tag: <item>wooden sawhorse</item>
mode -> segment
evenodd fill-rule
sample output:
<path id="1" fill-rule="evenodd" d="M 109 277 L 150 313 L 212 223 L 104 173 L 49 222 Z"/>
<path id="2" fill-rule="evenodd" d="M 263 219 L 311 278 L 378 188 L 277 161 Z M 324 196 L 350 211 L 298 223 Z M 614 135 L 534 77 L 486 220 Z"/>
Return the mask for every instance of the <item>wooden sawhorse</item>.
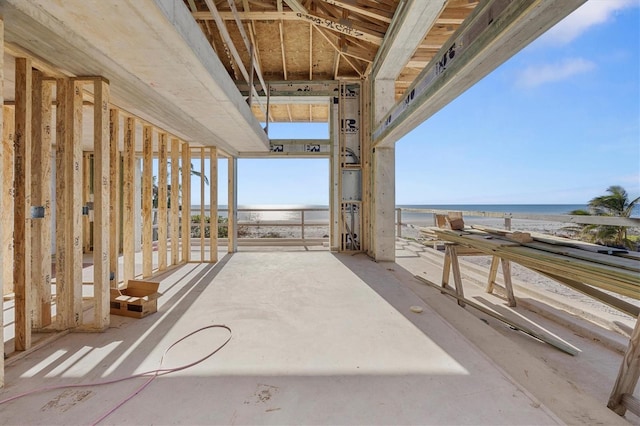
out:
<path id="1" fill-rule="evenodd" d="M 443 287 L 448 287 L 450 272 L 452 269 L 453 273 L 456 294 L 459 296 L 458 301 L 459 306 L 466 306 L 463 300 L 464 296 L 461 274 L 459 265 L 458 256 L 487 256 L 488 254 L 473 248 L 464 246 L 454 243 L 445 243 L 445 252 L 441 285 Z M 506 293 L 509 307 L 516 307 L 516 301 L 513 290 L 511 275 L 511 270 L 510 261 L 502 259 L 498 256 L 492 254 L 492 260 L 486 290 L 487 293 L 492 293 L 494 288 L 499 264 L 501 263 Z"/>

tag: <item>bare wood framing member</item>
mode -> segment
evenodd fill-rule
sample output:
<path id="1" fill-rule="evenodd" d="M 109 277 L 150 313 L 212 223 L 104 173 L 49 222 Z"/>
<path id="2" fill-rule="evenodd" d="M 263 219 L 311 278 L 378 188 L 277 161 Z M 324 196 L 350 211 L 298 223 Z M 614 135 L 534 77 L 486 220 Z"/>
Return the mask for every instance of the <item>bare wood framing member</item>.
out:
<path id="1" fill-rule="evenodd" d="M 167 147 L 167 134 L 163 132 L 159 134 L 159 144 L 158 151 L 159 155 L 158 162 L 158 228 L 158 268 L 161 272 L 167 268 L 167 229 L 168 223 L 167 204 L 167 158 L 168 154 Z"/>
<path id="2" fill-rule="evenodd" d="M 109 105 L 109 83 L 102 79 L 95 79 L 94 84 L 94 167 L 93 180 L 94 200 L 93 254 L 94 270 L 94 328 L 102 330 L 108 328 L 110 321 L 110 237 L 116 239 L 116 235 L 110 236 L 110 209 L 109 205 L 110 193 L 110 128 Z"/>
<path id="3" fill-rule="evenodd" d="M 218 262 L 218 179 L 218 160 L 216 147 L 209 148 L 210 158 L 210 175 L 209 179 L 210 187 L 210 257 L 211 262 Z"/>
<path id="4" fill-rule="evenodd" d="M 3 265 L 13 265 L 14 259 L 13 231 L 14 225 L 14 121 L 14 108 L 3 106 L 3 113 L 2 148 L 0 151 L 0 167 L 1 173 L 0 190 L 2 198 L 0 202 L 0 208 L 2 212 L 0 216 L 0 229 L 2 233 L 0 240 L 0 257 Z M 12 267 L 0 268 L 0 278 L 2 281 L 2 287 L 3 295 L 8 295 L 14 292 L 14 272 Z"/>
<path id="5" fill-rule="evenodd" d="M 32 204 L 38 207 L 39 211 L 38 217 L 32 220 L 32 228 L 31 242 L 32 246 L 31 267 L 31 277 L 33 293 L 33 320 L 32 327 L 36 329 L 42 328 L 51 324 L 51 241 L 52 234 L 51 197 L 51 155 L 52 85 L 53 81 L 44 81 L 41 71 L 33 70 L 33 90 L 32 153 L 31 164 L 33 177 L 32 184 Z"/>
<path id="6" fill-rule="evenodd" d="M 81 200 L 73 194 L 80 194 L 82 189 L 82 141 L 83 119 L 83 81 L 73 80 L 71 96 L 71 115 L 69 120 L 72 124 L 72 139 L 71 148 L 72 172 L 73 178 L 70 187 L 71 193 L 70 198 L 72 199 L 71 228 L 72 244 L 71 248 L 73 260 L 70 264 L 73 290 L 72 303 L 72 310 L 67 314 L 72 327 L 78 327 L 82 322 L 82 261 L 83 257 L 82 248 L 82 209 Z"/>
<path id="7" fill-rule="evenodd" d="M 205 260 L 205 217 L 204 201 L 205 197 L 205 171 L 204 167 L 205 157 L 205 148 L 201 147 L 199 150 L 200 164 L 200 221 L 199 225 L 200 229 L 200 260 L 203 261 Z"/>
<path id="8" fill-rule="evenodd" d="M 120 224 L 120 166 L 121 158 L 119 148 L 119 131 L 120 127 L 119 118 L 119 113 L 116 108 L 110 109 L 109 123 L 109 138 L 110 168 L 109 223 L 109 232 L 111 236 L 109 247 L 109 266 L 110 274 L 113 278 L 110 282 L 110 288 L 117 288 L 119 280 L 119 254 Z"/>
<path id="9" fill-rule="evenodd" d="M 187 143 L 183 143 L 182 146 L 182 258 L 183 262 L 190 262 L 190 254 L 191 215 L 190 209 L 191 203 L 191 175 L 191 160 L 190 149 Z"/>
<path id="10" fill-rule="evenodd" d="M 171 245 L 171 264 L 176 266 L 179 262 L 180 245 L 179 238 L 179 194 L 180 190 L 179 179 L 180 143 L 177 138 L 171 138 L 171 191 L 170 198 L 171 202 L 170 213 Z"/>
<path id="11" fill-rule="evenodd" d="M 87 211 L 83 212 L 82 219 L 82 228 L 83 252 L 87 253 L 91 252 L 91 223 L 88 211 L 91 205 L 92 200 L 91 197 L 91 189 L 92 183 L 90 178 L 91 170 L 91 163 L 93 154 L 89 152 L 83 152 L 82 157 L 83 164 L 82 169 L 82 198 L 83 206 Z"/>
<path id="12" fill-rule="evenodd" d="M 228 253 L 233 253 L 237 252 L 237 157 L 232 156 L 228 158 L 228 223 L 227 221 L 228 229 Z"/>
<path id="13" fill-rule="evenodd" d="M 56 282 L 56 328 L 63 330 L 75 327 L 80 323 L 82 308 L 82 256 L 81 197 L 74 196 L 81 193 L 82 177 L 81 125 L 82 121 L 82 83 L 65 79 L 58 79 L 56 83 L 56 96 L 57 100 L 56 115 Z"/>
<path id="14" fill-rule="evenodd" d="M 135 147 L 135 133 L 136 123 L 133 117 L 125 118 L 124 138 L 123 171 L 123 257 L 123 276 L 125 285 L 131 279 L 135 278 L 135 185 L 135 168 L 136 164 Z"/>
<path id="15" fill-rule="evenodd" d="M 638 403 L 638 399 L 633 396 L 634 391 L 640 377 L 640 316 L 639 316 L 629 342 L 628 348 L 624 356 L 611 394 L 607 406 L 619 415 L 624 415 L 627 409 L 630 409 L 635 415 L 640 416 L 640 410 L 637 409 Z"/>
<path id="16" fill-rule="evenodd" d="M 15 58 L 15 164 L 14 243 L 15 252 L 14 263 L 15 321 L 15 350 L 24 351 L 31 347 L 32 301 L 31 296 L 31 234 L 31 161 L 32 91 L 32 65 L 30 59 L 22 58 Z"/>
<path id="17" fill-rule="evenodd" d="M 4 106 L 0 113 L 0 134 L 3 138 L 0 144 L 0 179 L 4 179 L 5 156 L 9 155 L 5 151 L 5 132 L 3 123 L 6 119 Z M 5 236 L 9 232 L 10 228 L 3 218 L 8 215 L 2 214 L 0 217 L 0 265 L 7 264 L 8 260 L 5 256 L 6 253 L 4 248 Z M 4 81 L 4 22 L 0 17 L 0 81 Z M 5 190 L 4 182 L 0 182 L 0 208 L 4 213 L 5 204 L 5 200 L 11 197 Z M 0 361 L 0 388 L 4 387 L 4 354 Z M 0 342 L 4 342 L 4 325 L 3 316 L 0 316 Z M 2 270 L 12 268 L 0 268 L 0 290 L 4 289 L 4 282 L 5 276 Z M 0 101 L 4 103 L 3 93 L 0 93 Z M 11 159 L 13 164 L 13 157 Z"/>
<path id="18" fill-rule="evenodd" d="M 153 128 L 146 124 L 143 128 L 143 165 L 142 188 L 142 246 L 143 268 L 142 274 L 143 278 L 152 276 L 153 264 L 152 260 L 153 250 L 153 236 L 152 209 L 153 205 L 152 186 L 153 140 Z"/>

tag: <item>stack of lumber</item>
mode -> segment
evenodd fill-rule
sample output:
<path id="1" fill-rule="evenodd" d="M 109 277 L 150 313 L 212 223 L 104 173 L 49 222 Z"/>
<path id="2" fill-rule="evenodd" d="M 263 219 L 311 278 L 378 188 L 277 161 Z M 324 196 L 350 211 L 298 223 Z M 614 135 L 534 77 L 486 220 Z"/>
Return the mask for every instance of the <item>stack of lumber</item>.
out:
<path id="1" fill-rule="evenodd" d="M 441 239 L 477 249 L 489 255 L 494 255 L 506 260 L 512 261 L 547 275 L 586 284 L 621 295 L 640 300 L 640 261 L 615 255 L 616 249 L 588 244 L 563 238 L 532 234 L 533 241 L 520 243 L 508 239 L 504 230 L 493 230 L 489 228 L 479 229 L 470 229 L 460 230 L 436 229 L 432 231 Z"/>

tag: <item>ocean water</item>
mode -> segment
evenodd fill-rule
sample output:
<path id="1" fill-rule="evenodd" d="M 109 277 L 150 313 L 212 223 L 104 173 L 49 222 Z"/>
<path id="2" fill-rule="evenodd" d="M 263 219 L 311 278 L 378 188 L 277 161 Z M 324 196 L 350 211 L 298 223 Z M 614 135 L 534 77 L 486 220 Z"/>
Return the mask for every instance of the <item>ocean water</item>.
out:
<path id="1" fill-rule="evenodd" d="M 257 209 L 261 211 L 238 212 L 239 221 L 257 222 L 267 224 L 271 222 L 291 222 L 299 223 L 301 216 L 299 209 L 324 209 L 320 211 L 305 211 L 305 223 L 328 223 L 329 219 L 328 205 L 306 205 L 288 204 L 286 205 L 246 205 L 238 206 L 239 209 Z M 396 207 L 422 209 L 433 209 L 451 211 L 479 211 L 503 213 L 523 213 L 547 215 L 567 214 L 573 210 L 582 209 L 587 209 L 587 205 L 581 204 L 431 204 L 427 205 L 400 205 Z M 432 215 L 407 212 L 402 213 L 402 223 L 419 223 L 432 222 Z M 640 217 L 640 206 L 637 206 L 631 217 Z M 200 206 L 192 206 L 192 214 L 199 214 Z M 219 216 L 226 217 L 226 211 L 220 211 Z M 205 214 L 208 215 L 209 206 L 205 206 Z M 221 205 L 218 209 L 226 209 L 228 206 Z"/>

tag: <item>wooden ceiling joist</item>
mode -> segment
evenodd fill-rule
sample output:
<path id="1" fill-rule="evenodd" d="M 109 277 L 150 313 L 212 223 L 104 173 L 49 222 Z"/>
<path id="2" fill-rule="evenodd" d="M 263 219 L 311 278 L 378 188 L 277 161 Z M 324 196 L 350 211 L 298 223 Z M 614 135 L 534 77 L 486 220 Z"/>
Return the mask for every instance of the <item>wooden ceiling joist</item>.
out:
<path id="1" fill-rule="evenodd" d="M 391 23 L 392 14 L 381 14 L 384 13 L 378 10 L 374 11 L 368 8 L 364 5 L 360 5 L 361 2 L 346 1 L 334 0 L 320 0 L 326 3 L 363 15 L 386 23 Z"/>

